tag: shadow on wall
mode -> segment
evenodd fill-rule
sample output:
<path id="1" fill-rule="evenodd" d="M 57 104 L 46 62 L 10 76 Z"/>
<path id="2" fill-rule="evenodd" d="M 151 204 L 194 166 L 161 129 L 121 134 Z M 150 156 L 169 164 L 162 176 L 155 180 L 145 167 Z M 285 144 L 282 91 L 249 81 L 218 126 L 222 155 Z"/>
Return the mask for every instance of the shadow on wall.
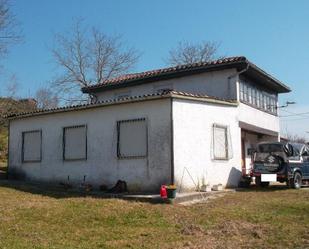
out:
<path id="1" fill-rule="evenodd" d="M 117 184 L 110 187 L 110 188 L 106 185 L 102 185 L 96 188 L 95 188 L 90 184 L 84 183 L 74 184 L 61 181 L 57 182 L 49 182 L 39 181 L 28 178 L 26 172 L 21 169 L 17 168 L 8 168 L 8 173 L 7 177 L 0 180 L 0 187 L 9 188 L 24 192 L 46 196 L 59 199 L 60 198 L 83 197 L 90 196 L 96 198 L 110 198 L 119 197 L 126 194 L 154 194 L 154 192 L 135 192 L 131 190 L 128 193 L 127 186 L 125 191 L 116 192 L 112 192 L 108 191 L 116 187 Z M 137 183 L 135 186 L 136 188 L 137 190 Z M 101 188 L 104 186 L 104 189 Z"/>
<path id="2" fill-rule="evenodd" d="M 232 167 L 232 169 L 230 171 L 227 182 L 226 187 L 238 187 L 239 182 L 241 177 L 241 171 L 237 169 L 234 167 Z"/>

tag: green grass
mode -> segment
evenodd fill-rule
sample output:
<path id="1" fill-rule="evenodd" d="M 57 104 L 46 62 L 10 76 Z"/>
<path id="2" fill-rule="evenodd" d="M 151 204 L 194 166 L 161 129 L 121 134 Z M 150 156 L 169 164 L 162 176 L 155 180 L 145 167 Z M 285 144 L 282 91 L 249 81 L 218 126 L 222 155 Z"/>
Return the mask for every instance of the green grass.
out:
<path id="1" fill-rule="evenodd" d="M 309 189 L 295 190 L 289 190 L 282 187 L 273 187 L 267 190 L 253 189 L 249 191 L 230 193 L 220 198 L 212 200 L 205 204 L 198 204 L 191 206 L 152 204 L 126 201 L 115 199 L 104 199 L 93 196 L 82 196 L 75 192 L 67 192 L 50 188 L 41 188 L 33 185 L 3 181 L 0 184 L 0 248 L 89 248 L 93 249 L 98 248 L 309 248 Z"/>

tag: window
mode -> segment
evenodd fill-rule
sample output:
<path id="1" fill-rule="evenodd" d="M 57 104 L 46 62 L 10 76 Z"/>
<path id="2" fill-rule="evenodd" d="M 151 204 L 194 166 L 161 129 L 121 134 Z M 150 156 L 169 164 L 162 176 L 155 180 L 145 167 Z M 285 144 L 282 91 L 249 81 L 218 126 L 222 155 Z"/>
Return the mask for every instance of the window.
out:
<path id="1" fill-rule="evenodd" d="M 249 85 L 247 89 L 248 89 L 248 101 L 251 105 L 252 103 L 252 89 Z"/>
<path id="2" fill-rule="evenodd" d="M 213 127 L 213 147 L 214 159 L 224 160 L 228 159 L 228 131 L 226 126 L 223 126 L 214 124 Z"/>
<path id="3" fill-rule="evenodd" d="M 247 80 L 241 79 L 240 82 L 240 89 L 239 87 L 240 95 L 240 101 L 241 101 L 264 111 L 269 112 L 275 114 L 277 114 L 277 106 L 276 108 L 277 100 L 277 95 L 269 92 L 263 91 Z"/>
<path id="4" fill-rule="evenodd" d="M 260 102 L 261 104 L 260 99 L 261 101 L 261 94 L 259 90 L 258 89 L 256 93 L 257 95 L 256 99 L 257 103 L 257 107 L 260 108 L 261 106 Z"/>
<path id="5" fill-rule="evenodd" d="M 146 157 L 148 148 L 147 133 L 147 123 L 145 117 L 140 119 L 136 119 L 119 121 L 117 123 L 117 154 L 118 158 L 133 158 Z"/>
<path id="6" fill-rule="evenodd" d="M 42 134 L 41 130 L 36 130 L 32 131 L 27 131 L 22 133 L 22 162 L 40 162 L 42 158 Z"/>
<path id="7" fill-rule="evenodd" d="M 79 126 L 65 127 L 63 130 L 63 159 L 66 160 L 86 160 L 87 158 L 87 128 L 84 124 Z"/>
<path id="8" fill-rule="evenodd" d="M 243 87 L 244 91 L 244 95 L 242 96 L 244 96 L 243 100 L 247 102 L 248 100 L 248 89 L 246 84 L 245 83 Z"/>
<path id="9" fill-rule="evenodd" d="M 243 100 L 244 98 L 244 86 L 243 82 L 240 82 L 240 87 L 239 85 L 240 89 L 240 99 Z"/>

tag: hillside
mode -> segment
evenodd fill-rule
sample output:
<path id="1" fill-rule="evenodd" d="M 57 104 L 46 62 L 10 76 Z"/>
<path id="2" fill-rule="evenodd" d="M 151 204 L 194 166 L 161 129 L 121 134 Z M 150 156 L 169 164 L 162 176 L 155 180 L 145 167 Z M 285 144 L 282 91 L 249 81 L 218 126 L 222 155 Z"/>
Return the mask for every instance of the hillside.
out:
<path id="1" fill-rule="evenodd" d="M 8 150 L 7 146 L 8 132 L 8 122 L 4 115 L 6 115 L 10 113 L 15 113 L 26 112 L 31 111 L 36 109 L 36 101 L 33 99 L 17 99 L 0 97 L 0 164 L 2 161 L 2 163 L 7 161 L 7 156 Z"/>

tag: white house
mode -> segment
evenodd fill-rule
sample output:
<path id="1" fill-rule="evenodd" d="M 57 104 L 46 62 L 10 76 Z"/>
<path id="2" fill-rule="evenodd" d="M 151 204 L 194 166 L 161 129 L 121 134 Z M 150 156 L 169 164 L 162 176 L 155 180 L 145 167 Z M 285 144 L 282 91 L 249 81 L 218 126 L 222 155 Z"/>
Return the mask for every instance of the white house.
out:
<path id="1" fill-rule="evenodd" d="M 251 160 L 250 152 L 260 140 L 279 140 L 279 119 L 277 114 L 278 94 L 291 91 L 288 87 L 243 57 L 232 57 L 211 62 L 186 65 L 133 74 L 129 74 L 82 89 L 83 92 L 91 95 L 93 100 L 91 104 L 74 106 L 9 115 L 9 173 L 13 176 L 35 181 L 58 182 L 67 180 L 79 184 L 84 179 L 95 186 L 103 184 L 111 186 L 119 179 L 125 180 L 130 191 L 157 191 L 162 184 L 175 183 L 180 189 L 193 190 L 202 184 L 222 184 L 228 187 L 237 186 L 240 176 L 249 169 Z"/>

